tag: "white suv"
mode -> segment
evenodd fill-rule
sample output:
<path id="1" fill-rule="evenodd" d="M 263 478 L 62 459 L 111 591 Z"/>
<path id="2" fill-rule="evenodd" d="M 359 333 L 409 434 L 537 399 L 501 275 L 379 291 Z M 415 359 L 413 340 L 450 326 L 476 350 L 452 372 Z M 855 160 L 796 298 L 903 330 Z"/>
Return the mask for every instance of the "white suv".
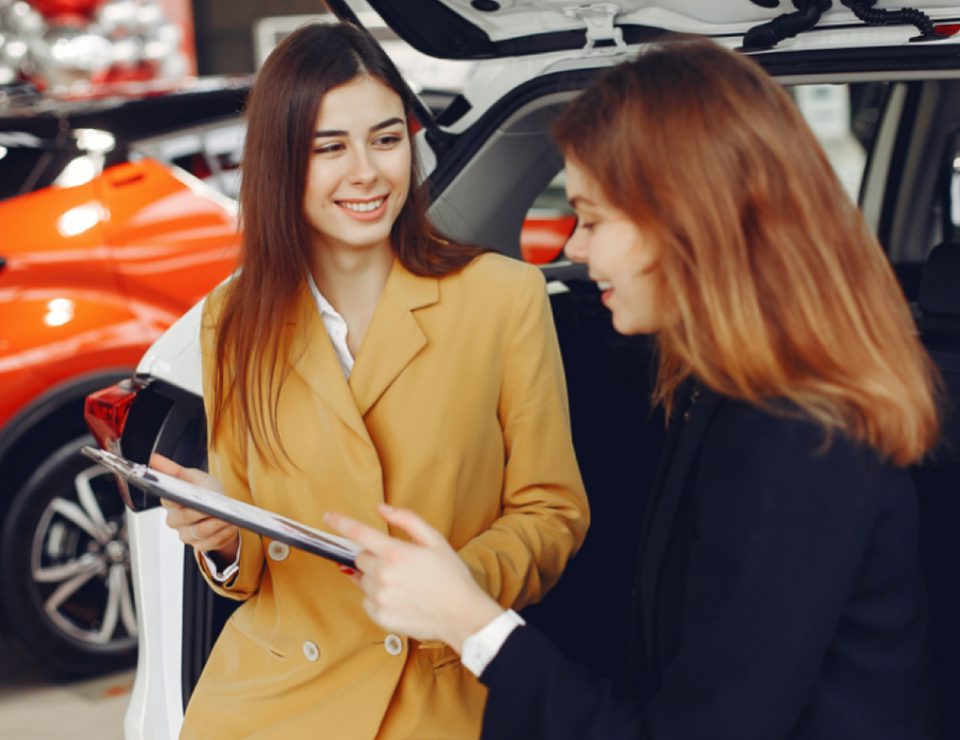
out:
<path id="1" fill-rule="evenodd" d="M 543 0 L 370 0 L 369 5 L 405 40 L 429 56 L 477 62 L 464 91 L 434 120 L 426 120 L 417 140 L 431 169 L 432 218 L 444 231 L 464 241 L 482 243 L 520 259 L 519 233 L 532 204 L 555 192 L 563 164 L 547 133 L 552 118 L 599 70 L 633 56 L 668 30 L 703 34 L 753 55 L 793 93 L 884 246 L 916 313 L 918 329 L 946 379 L 952 406 L 960 395 L 960 103 L 960 3 L 902 2 L 795 0 L 778 8 L 777 0 L 634 0 L 589 4 Z M 568 379 L 575 445 L 593 510 L 593 525 L 584 547 L 553 592 L 525 615 L 566 647 L 571 655 L 618 681 L 626 667 L 616 650 L 593 651 L 582 634 L 602 634 L 607 645 L 627 638 L 629 592 L 608 585 L 628 582 L 631 559 L 617 556 L 632 541 L 664 426 L 648 407 L 651 346 L 645 338 L 617 336 L 591 282 L 562 257 L 544 266 Z M 154 501 L 133 493 L 128 517 L 141 639 L 138 671 L 126 725 L 127 737 L 176 737 L 185 705 L 215 637 L 232 608 L 208 589 Z M 142 462 L 155 450 L 188 465 L 205 466 L 205 433 L 198 344 L 199 307 L 192 309 L 151 348 L 129 382 L 88 398 L 87 414 L 102 443 Z M 960 560 L 960 424 L 957 415 L 948 417 L 943 447 L 914 472 L 923 510 L 923 555 L 932 607 L 931 629 L 940 686 L 944 737 L 960 737 L 960 641 L 954 628 L 960 621 L 955 566 Z M 353 17 L 350 0 L 327 0 L 340 17 Z"/>

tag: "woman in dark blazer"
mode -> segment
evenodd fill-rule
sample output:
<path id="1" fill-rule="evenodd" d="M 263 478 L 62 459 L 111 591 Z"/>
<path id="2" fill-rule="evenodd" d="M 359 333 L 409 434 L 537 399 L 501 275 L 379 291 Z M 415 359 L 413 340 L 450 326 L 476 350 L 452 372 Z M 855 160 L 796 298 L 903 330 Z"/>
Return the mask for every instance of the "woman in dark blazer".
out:
<path id="1" fill-rule="evenodd" d="M 908 309 L 886 260 L 789 97 L 755 63 L 708 41 L 685 38 L 664 42 L 602 76 L 564 112 L 553 131 L 566 158 L 568 195 L 580 219 L 566 254 L 587 266 L 620 333 L 656 333 L 660 363 L 654 399 L 665 407 L 671 431 L 640 535 L 633 592 L 634 696 L 615 698 L 608 683 L 569 661 L 537 629 L 483 597 L 447 544 L 412 512 L 383 509 L 382 516 L 414 540 L 404 543 L 334 514 L 327 521 L 366 547 L 358 560 L 367 613 L 385 627 L 450 643 L 489 689 L 484 718 L 485 738 L 727 738 L 731 740 L 927 738 L 935 733 L 925 657 L 925 601 L 918 558 L 918 514 L 907 467 L 929 451 L 937 439 L 936 375 L 914 332 Z M 583 635 L 605 651 L 604 635 Z"/>

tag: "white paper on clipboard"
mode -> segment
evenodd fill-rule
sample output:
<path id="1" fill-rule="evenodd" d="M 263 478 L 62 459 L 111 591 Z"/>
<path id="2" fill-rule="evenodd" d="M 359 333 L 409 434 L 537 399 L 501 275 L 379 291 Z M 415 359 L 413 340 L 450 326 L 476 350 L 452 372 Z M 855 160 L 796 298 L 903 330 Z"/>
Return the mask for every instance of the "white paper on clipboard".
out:
<path id="1" fill-rule="evenodd" d="M 143 464 L 133 462 L 113 453 L 90 446 L 83 446 L 82 453 L 123 478 L 130 484 L 152 495 L 171 500 L 206 514 L 352 568 L 356 568 L 355 557 L 362 549 L 351 540 L 319 530 L 284 516 L 229 497 L 217 491 L 184 481 L 152 469 Z"/>

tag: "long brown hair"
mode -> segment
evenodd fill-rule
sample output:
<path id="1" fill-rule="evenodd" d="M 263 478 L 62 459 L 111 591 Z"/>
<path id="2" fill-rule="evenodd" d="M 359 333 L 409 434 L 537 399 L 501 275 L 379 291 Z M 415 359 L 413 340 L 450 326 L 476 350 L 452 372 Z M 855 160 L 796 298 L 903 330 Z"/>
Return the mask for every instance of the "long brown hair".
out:
<path id="1" fill-rule="evenodd" d="M 658 335 L 659 367 L 654 399 L 670 410 L 676 389 L 691 375 L 723 394 L 775 410 L 775 399 L 788 399 L 830 432 L 839 431 L 870 446 L 899 465 L 916 461 L 935 444 L 939 428 L 935 400 L 939 379 L 917 336 L 905 298 L 881 249 L 843 189 L 823 151 L 787 93 L 753 61 L 709 41 L 686 37 L 656 44 L 633 61 L 608 71 L 571 104 L 555 125 L 554 134 L 564 154 L 584 167 L 602 188 L 606 197 L 660 247 L 659 295 L 669 319 Z"/>
<path id="2" fill-rule="evenodd" d="M 261 69 L 246 106 L 247 130 L 243 153 L 240 210 L 243 230 L 238 273 L 227 287 L 217 329 L 211 440 L 216 440 L 229 413 L 239 430 L 249 430 L 258 453 L 276 462 L 283 447 L 276 424 L 280 389 L 290 367 L 280 361 L 284 351 L 284 324 L 290 319 L 309 269 L 311 237 L 303 206 L 308 167 L 318 111 L 325 93 L 360 76 L 370 76 L 401 96 L 409 123 L 412 115 L 411 94 L 393 63 L 370 34 L 349 24 L 313 24 L 297 30 L 278 44 Z M 415 146 L 411 146 L 411 180 L 408 198 L 391 230 L 391 240 L 397 259 L 415 275 L 442 276 L 461 269 L 484 250 L 477 247 L 459 244 L 443 238 L 426 218 L 427 196 L 419 182 L 419 165 Z"/>

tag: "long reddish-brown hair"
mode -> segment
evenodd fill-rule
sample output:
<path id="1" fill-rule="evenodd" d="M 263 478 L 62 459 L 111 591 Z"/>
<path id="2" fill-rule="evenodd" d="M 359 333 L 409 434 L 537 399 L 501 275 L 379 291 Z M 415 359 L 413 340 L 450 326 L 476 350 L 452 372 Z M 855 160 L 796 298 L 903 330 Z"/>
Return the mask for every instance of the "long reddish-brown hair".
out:
<path id="1" fill-rule="evenodd" d="M 242 236 L 238 275 L 227 285 L 216 334 L 211 436 L 215 441 L 228 415 L 239 430 L 249 430 L 258 453 L 275 461 L 283 450 L 277 427 L 277 407 L 281 387 L 289 368 L 281 359 L 285 350 L 285 324 L 290 320 L 309 269 L 312 239 L 303 204 L 309 160 L 319 108 L 325 93 L 360 76 L 370 76 L 401 96 L 409 123 L 412 115 L 411 94 L 393 63 L 370 34 L 349 24 L 313 24 L 293 32 L 275 48 L 261 69 L 246 106 L 247 129 L 243 155 L 240 205 Z M 392 228 L 391 239 L 396 258 L 415 275 L 442 276 L 461 269 L 484 250 L 453 242 L 442 237 L 426 218 L 427 196 L 419 182 L 419 165 L 415 146 L 411 146 L 411 179 L 408 198 Z"/>
<path id="2" fill-rule="evenodd" d="M 870 446 L 899 465 L 916 461 L 935 444 L 939 429 L 935 399 L 939 378 L 916 335 L 908 306 L 884 254 L 843 189 L 823 151 L 787 93 L 753 61 L 705 39 L 684 37 L 658 44 L 600 77 L 560 116 L 553 132 L 563 152 L 593 176 L 611 203 L 630 217 L 660 250 L 658 296 L 667 321 L 658 335 L 659 369 L 653 398 L 670 410 L 677 387 L 692 375 L 720 393 L 774 410 L 783 406 L 774 400 L 787 398 L 831 433 L 839 431 Z"/>

